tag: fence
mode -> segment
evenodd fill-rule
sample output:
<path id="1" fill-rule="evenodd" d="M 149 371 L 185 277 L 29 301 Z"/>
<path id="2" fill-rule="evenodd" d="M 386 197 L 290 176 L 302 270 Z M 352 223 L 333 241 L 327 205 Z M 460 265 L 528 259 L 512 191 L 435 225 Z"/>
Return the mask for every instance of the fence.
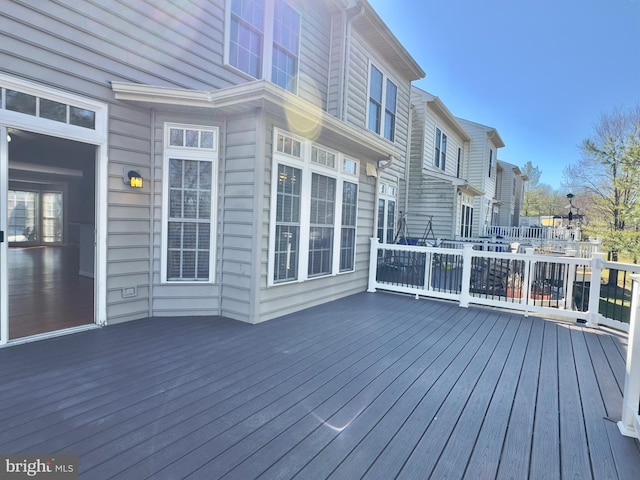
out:
<path id="1" fill-rule="evenodd" d="M 565 227 L 537 227 L 497 226 L 493 225 L 491 226 L 485 226 L 483 230 L 483 235 L 488 236 L 494 236 L 501 237 L 512 240 L 525 239 L 549 239 L 564 240 L 568 239 L 572 236 L 577 240 L 579 240 L 579 236 L 578 229 L 572 229 Z M 576 233 L 578 233 L 578 238 L 576 238 Z"/>
<path id="2" fill-rule="evenodd" d="M 623 396 L 622 417 L 620 422 L 618 422 L 618 426 L 622 434 L 628 436 L 640 439 L 640 327 L 638 324 L 639 320 L 640 298 L 640 275 L 632 275 L 633 284 L 631 306 L 631 313 L 627 354 L 625 381 Z"/>
<path id="3" fill-rule="evenodd" d="M 482 243 L 444 242 L 438 247 L 389 244 L 380 244 L 372 238 L 369 280 L 369 291 L 380 289 L 457 301 L 464 306 L 474 304 L 519 310 L 527 313 L 537 313 L 587 321 L 592 325 L 601 324 L 628 332 L 631 304 L 631 274 L 640 273 L 640 266 L 636 265 L 604 261 L 602 253 L 593 252 L 589 258 L 573 257 L 574 251 L 569 250 L 567 255 L 536 253 L 530 248 L 524 253 L 513 253 L 504 244 Z"/>

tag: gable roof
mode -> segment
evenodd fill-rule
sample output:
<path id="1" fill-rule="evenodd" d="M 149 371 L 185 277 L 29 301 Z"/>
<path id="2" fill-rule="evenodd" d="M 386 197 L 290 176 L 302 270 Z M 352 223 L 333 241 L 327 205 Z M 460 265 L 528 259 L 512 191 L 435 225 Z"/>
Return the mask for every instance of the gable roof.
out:
<path id="1" fill-rule="evenodd" d="M 446 106 L 439 97 L 433 95 L 417 87 L 412 86 L 412 96 L 419 96 L 421 102 L 425 102 L 434 112 L 444 119 L 448 126 L 454 130 L 463 140 L 470 141 L 473 139 Z"/>
<path id="2" fill-rule="evenodd" d="M 371 6 L 367 0 L 352 0 L 349 10 L 354 12 L 355 16 L 354 24 L 363 35 L 371 46 L 384 55 L 385 59 L 401 74 L 409 81 L 419 80 L 427 75 L 399 41 L 380 17 Z"/>
<path id="3" fill-rule="evenodd" d="M 463 126 L 469 125 L 480 129 L 485 131 L 488 140 L 492 141 L 496 148 L 504 148 L 505 145 L 497 130 L 493 127 L 491 127 L 475 122 L 468 120 L 462 118 L 456 117 L 457 120 L 462 123 Z"/>

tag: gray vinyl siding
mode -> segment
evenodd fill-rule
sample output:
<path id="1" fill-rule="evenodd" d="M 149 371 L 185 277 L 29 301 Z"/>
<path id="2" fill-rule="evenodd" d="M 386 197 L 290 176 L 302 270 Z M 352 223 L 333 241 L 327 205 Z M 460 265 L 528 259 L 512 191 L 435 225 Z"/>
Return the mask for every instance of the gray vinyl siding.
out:
<path id="1" fill-rule="evenodd" d="M 331 27 L 331 40 L 328 85 L 328 91 L 327 112 L 337 118 L 341 118 L 343 113 L 342 102 L 343 98 L 344 76 L 345 72 L 344 65 L 345 49 L 344 45 L 345 27 L 342 15 L 334 15 Z"/>
<path id="2" fill-rule="evenodd" d="M 394 147 L 397 153 L 395 160 L 391 166 L 385 170 L 385 175 L 389 178 L 404 178 L 408 135 L 410 104 L 410 82 L 399 76 L 388 63 L 376 52 L 371 49 L 361 35 L 354 29 L 351 36 L 349 73 L 348 96 L 348 103 L 346 117 L 347 122 L 377 138 L 385 138 L 368 130 L 367 123 L 369 68 L 370 62 L 383 72 L 385 78 L 389 78 L 397 87 L 395 141 L 388 144 Z"/>
<path id="3" fill-rule="evenodd" d="M 300 73 L 299 78 L 300 82 L 298 91 L 298 95 L 317 104 L 323 110 L 327 111 L 327 99 L 331 54 L 331 38 L 332 30 L 330 13 L 326 11 L 322 2 L 313 2 L 297 1 L 294 6 L 301 13 Z"/>
<path id="4" fill-rule="evenodd" d="M 262 154 L 264 142 L 263 125 L 258 122 L 255 113 L 228 118 L 225 129 L 223 185 L 219 240 L 221 244 L 219 260 L 221 295 L 221 315 L 245 321 L 252 321 L 253 312 L 252 307 L 255 300 L 255 252 L 257 248 L 255 224 L 260 195 L 258 188 L 264 174 L 265 162 Z"/>
<path id="5" fill-rule="evenodd" d="M 430 240 L 437 239 L 452 239 L 453 225 L 455 217 L 454 188 L 450 183 L 433 178 L 426 177 L 421 183 L 410 188 L 410 205 L 407 215 L 408 236 L 420 238 L 426 237 Z M 431 220 L 433 233 L 429 234 L 427 229 L 430 216 Z"/>

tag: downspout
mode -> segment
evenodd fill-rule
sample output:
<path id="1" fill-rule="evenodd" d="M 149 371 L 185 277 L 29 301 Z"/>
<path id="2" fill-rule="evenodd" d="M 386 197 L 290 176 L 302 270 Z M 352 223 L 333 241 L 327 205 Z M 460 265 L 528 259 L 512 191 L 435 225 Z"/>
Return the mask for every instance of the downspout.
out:
<path id="1" fill-rule="evenodd" d="M 214 281 L 217 286 L 217 295 L 218 315 L 222 316 L 223 289 L 222 276 L 222 268 L 224 248 L 224 216 L 226 212 L 226 195 L 227 175 L 226 136 L 228 124 L 228 119 L 225 114 L 220 134 L 219 157 L 219 162 L 221 170 L 219 185 L 219 193 L 216 206 L 218 214 L 216 218 L 216 252 L 217 258 L 215 263 L 216 268 L 214 273 L 215 277 Z"/>
<path id="2" fill-rule="evenodd" d="M 152 107 L 150 116 L 151 126 L 151 133 L 150 138 L 151 144 L 150 155 L 151 153 L 150 174 L 150 196 L 149 239 L 150 250 L 149 252 L 150 258 L 148 287 L 149 291 L 148 296 L 148 316 L 152 318 L 154 310 L 153 308 L 154 296 L 154 274 L 153 270 L 155 250 L 154 245 L 154 225 L 155 193 L 156 182 L 155 173 L 156 151 L 156 109 Z M 159 272 L 161 276 L 163 274 Z"/>
<path id="3" fill-rule="evenodd" d="M 347 115 L 349 91 L 348 93 L 349 80 L 350 76 L 349 74 L 350 70 L 349 66 L 350 62 L 351 40 L 351 31 L 352 23 L 364 14 L 364 6 L 361 5 L 359 11 L 352 17 L 346 20 L 345 31 L 345 44 L 344 67 L 342 95 L 342 110 L 340 118 L 342 121 L 346 121 Z M 343 10 L 345 19 L 348 15 L 347 10 Z"/>
<path id="4" fill-rule="evenodd" d="M 454 184 L 452 189 L 453 201 L 453 216 L 451 224 L 450 238 L 455 239 L 456 232 L 458 224 L 457 220 L 458 220 L 459 216 L 458 215 L 459 211 L 460 199 L 461 195 L 458 190 L 458 185 Z"/>
<path id="5" fill-rule="evenodd" d="M 411 150 L 412 140 L 412 130 L 413 114 L 414 108 L 412 104 L 410 104 L 408 123 L 408 134 L 406 154 L 405 173 L 405 190 L 404 209 L 405 215 L 408 211 L 409 199 L 410 175 Z"/>

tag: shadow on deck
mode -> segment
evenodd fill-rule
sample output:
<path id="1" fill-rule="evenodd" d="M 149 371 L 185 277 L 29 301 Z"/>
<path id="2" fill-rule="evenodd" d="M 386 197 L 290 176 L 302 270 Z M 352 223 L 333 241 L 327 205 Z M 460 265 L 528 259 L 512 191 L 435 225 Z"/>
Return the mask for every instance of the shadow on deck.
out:
<path id="1" fill-rule="evenodd" d="M 364 293 L 254 326 L 219 318 L 160 318 L 148 319 L 0 350 L 0 453 L 79 454 L 80 476 L 87 479 L 268 478 L 452 478 L 639 478 L 640 450 L 637 441 L 621 436 L 615 423 L 620 417 L 627 335 L 487 309 L 461 308 L 453 304 L 382 293 Z"/>

